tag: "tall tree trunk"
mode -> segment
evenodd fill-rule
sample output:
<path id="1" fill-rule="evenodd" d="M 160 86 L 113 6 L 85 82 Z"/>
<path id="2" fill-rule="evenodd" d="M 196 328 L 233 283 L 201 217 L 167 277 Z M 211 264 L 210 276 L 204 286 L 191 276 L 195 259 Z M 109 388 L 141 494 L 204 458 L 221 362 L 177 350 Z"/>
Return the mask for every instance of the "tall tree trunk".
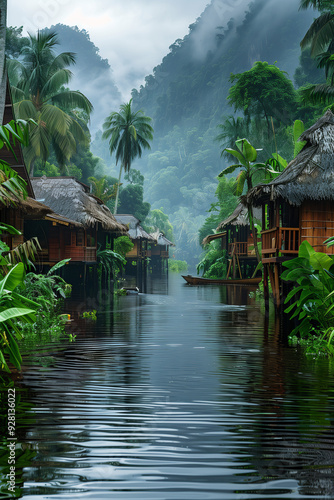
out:
<path id="1" fill-rule="evenodd" d="M 121 177 L 123 166 L 123 164 L 121 164 L 119 175 L 118 183 L 117 187 L 115 203 L 114 211 L 114 215 L 118 214 L 117 213 L 118 202 L 119 194 L 120 183 Z"/>
<path id="2" fill-rule="evenodd" d="M 5 105 L 6 89 L 6 82 L 5 57 L 6 28 L 7 8 L 7 0 L 0 0 L 0 124 L 4 123 L 3 122 L 3 117 Z"/>

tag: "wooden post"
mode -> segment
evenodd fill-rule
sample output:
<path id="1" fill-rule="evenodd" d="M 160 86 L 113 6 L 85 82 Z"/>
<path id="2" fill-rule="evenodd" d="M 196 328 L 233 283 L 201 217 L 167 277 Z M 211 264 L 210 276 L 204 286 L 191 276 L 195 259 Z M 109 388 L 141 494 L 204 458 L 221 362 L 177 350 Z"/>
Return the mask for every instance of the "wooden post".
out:
<path id="1" fill-rule="evenodd" d="M 268 264 L 266 264 L 264 265 L 263 274 L 264 294 L 265 308 L 265 316 L 268 317 L 269 315 L 269 291 L 268 274 L 268 270 L 267 268 Z"/>

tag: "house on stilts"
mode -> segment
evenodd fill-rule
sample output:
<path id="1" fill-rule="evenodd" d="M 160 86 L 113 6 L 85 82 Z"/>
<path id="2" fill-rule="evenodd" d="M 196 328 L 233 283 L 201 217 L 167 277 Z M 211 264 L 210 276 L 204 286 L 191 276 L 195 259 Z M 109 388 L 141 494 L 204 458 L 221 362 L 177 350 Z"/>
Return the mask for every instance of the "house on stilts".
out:
<path id="1" fill-rule="evenodd" d="M 277 309 L 281 304 L 281 297 L 287 294 L 283 287 L 287 284 L 280 279 L 282 268 L 282 262 L 297 256 L 300 244 L 306 240 L 310 243 L 315 250 L 329 254 L 334 254 L 334 247 L 328 247 L 323 243 L 326 239 L 334 235 L 334 115 L 329 109 L 318 121 L 301 135 L 299 141 L 307 141 L 301 152 L 288 165 L 280 175 L 267 184 L 262 184 L 255 187 L 241 200 L 246 204 L 262 208 L 262 260 L 264 268 L 264 276 L 265 294 L 268 294 L 268 276 L 272 285 L 274 300 Z"/>
<path id="2" fill-rule="evenodd" d="M 217 239 L 221 239 L 221 247 L 229 261 L 228 271 L 226 277 L 241 278 L 246 278 L 251 276 L 255 270 L 258 263 L 255 253 L 253 236 L 251 232 L 247 208 L 240 203 L 229 217 L 223 220 L 216 228 L 216 233 L 205 237 L 202 243 L 204 246 Z M 254 219 L 260 222 L 261 218 L 261 209 L 254 209 Z"/>
<path id="3" fill-rule="evenodd" d="M 160 273 L 168 272 L 169 249 L 171 246 L 175 246 L 175 244 L 166 238 L 163 233 L 159 231 L 149 234 L 153 237 L 153 241 L 150 245 L 150 267 L 153 273 L 156 272 L 162 272 Z"/>
<path id="4" fill-rule="evenodd" d="M 97 254 L 98 250 L 113 249 L 113 239 L 128 232 L 126 226 L 118 222 L 101 200 L 90 193 L 90 188 L 73 177 L 44 177 L 32 178 L 31 182 L 37 199 L 48 206 L 58 215 L 52 214 L 48 216 L 44 220 L 34 224 L 30 223 L 25 232 L 27 236 L 33 235 L 37 236 L 41 244 L 44 265 L 51 266 L 61 260 L 71 258 L 67 279 L 71 282 L 86 283 L 87 277 L 91 283 L 93 278 L 88 276 L 88 271 L 96 279 Z"/>

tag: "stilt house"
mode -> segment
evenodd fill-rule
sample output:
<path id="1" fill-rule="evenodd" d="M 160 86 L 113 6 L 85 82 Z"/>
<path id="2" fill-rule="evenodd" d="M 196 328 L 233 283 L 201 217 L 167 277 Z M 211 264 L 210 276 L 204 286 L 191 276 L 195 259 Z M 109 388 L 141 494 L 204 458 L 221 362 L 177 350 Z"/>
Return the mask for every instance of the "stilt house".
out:
<path id="1" fill-rule="evenodd" d="M 221 248 L 226 251 L 227 258 L 233 261 L 233 271 L 234 276 L 237 274 L 244 278 L 252 274 L 257 264 L 257 260 L 255 255 L 253 235 L 251 234 L 247 208 L 240 203 L 231 215 L 220 223 L 216 229 L 217 233 L 206 237 L 201 244 L 205 245 L 216 239 L 221 239 Z M 261 219 L 261 210 L 255 208 L 254 213 L 254 219 L 260 221 Z M 238 273 L 237 272 L 238 265 Z"/>
<path id="2" fill-rule="evenodd" d="M 269 183 L 257 186 L 250 191 L 244 201 L 262 209 L 262 260 L 264 265 L 265 277 L 269 274 L 273 289 L 276 305 L 280 306 L 281 284 L 280 280 L 281 264 L 284 260 L 297 256 L 300 244 L 306 239 L 316 250 L 329 254 L 334 254 L 334 247 L 327 248 L 323 241 L 334 235 L 334 116 L 329 109 L 316 123 L 302 134 L 299 140 L 307 142 L 301 152 L 289 164 L 279 176 Z"/>
<path id="3" fill-rule="evenodd" d="M 119 235 L 127 234 L 127 228 L 117 221 L 102 201 L 91 194 L 89 187 L 72 177 L 44 177 L 32 178 L 32 185 L 37 199 L 49 206 L 60 216 L 50 215 L 41 223 L 29 226 L 29 231 L 35 234 L 39 239 L 43 248 L 45 261 L 48 265 L 52 265 L 60 260 L 67 258 L 71 258 L 71 263 L 82 263 L 86 266 L 96 264 L 97 260 L 97 251 L 101 246 L 101 249 L 112 248 L 112 240 Z"/>
<path id="4" fill-rule="evenodd" d="M 151 244 L 151 266 L 152 270 L 162 271 L 166 270 L 167 272 L 168 270 L 169 248 L 176 245 L 166 238 L 162 232 L 157 231 L 154 233 L 150 233 L 154 241 Z"/>
<path id="5" fill-rule="evenodd" d="M 127 227 L 128 231 L 128 235 L 134 244 L 134 246 L 132 250 L 126 254 L 126 259 L 139 262 L 146 258 L 151 256 L 151 249 L 149 248 L 149 244 L 154 242 L 154 238 L 145 231 L 140 224 L 140 221 L 134 216 L 130 214 L 116 214 L 115 218 L 117 222 Z"/>

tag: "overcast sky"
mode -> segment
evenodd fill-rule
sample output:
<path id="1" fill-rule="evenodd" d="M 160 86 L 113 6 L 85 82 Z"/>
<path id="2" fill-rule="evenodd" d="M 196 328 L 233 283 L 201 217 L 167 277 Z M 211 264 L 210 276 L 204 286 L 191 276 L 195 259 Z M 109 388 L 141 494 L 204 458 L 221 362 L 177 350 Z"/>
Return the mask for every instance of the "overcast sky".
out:
<path id="1" fill-rule="evenodd" d="M 129 99 L 131 88 L 138 88 L 145 76 L 151 73 L 153 69 L 169 51 L 169 46 L 178 38 L 183 38 L 188 32 L 188 26 L 196 20 L 208 4 L 209 0 L 59 0 L 8 0 L 7 25 L 22 26 L 29 32 L 36 32 L 38 28 L 48 27 L 54 24 L 62 23 L 88 30 L 91 39 L 100 49 L 101 56 L 108 59 L 113 71 L 114 79 L 124 99 Z"/>

